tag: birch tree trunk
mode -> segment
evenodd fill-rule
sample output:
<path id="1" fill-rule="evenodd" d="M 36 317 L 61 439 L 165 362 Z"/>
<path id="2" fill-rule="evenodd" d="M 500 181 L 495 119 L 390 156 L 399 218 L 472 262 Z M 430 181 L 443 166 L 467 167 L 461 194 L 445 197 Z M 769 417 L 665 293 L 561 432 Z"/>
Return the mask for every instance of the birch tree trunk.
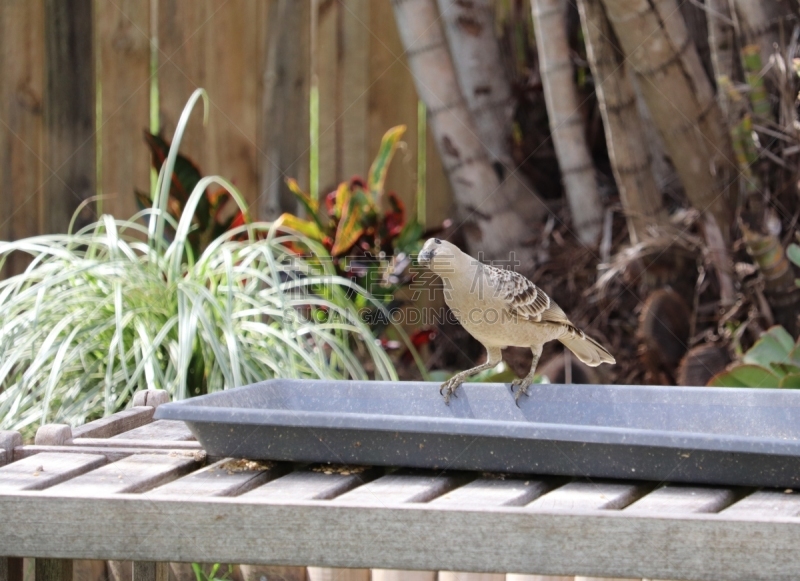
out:
<path id="1" fill-rule="evenodd" d="M 787 0 L 735 0 L 736 11 L 740 15 L 744 34 L 749 43 L 758 44 L 761 50 L 762 63 L 766 66 L 775 49 L 775 44 L 779 47 L 789 43 L 790 30 L 785 29 L 786 22 L 791 15 L 791 3 Z"/>
<path id="2" fill-rule="evenodd" d="M 734 299 L 728 250 L 733 209 L 732 202 L 738 179 L 730 137 L 711 85 L 703 69 L 675 0 L 604 0 L 607 16 L 638 79 L 641 91 L 692 205 L 703 214 L 704 231 L 709 250 L 709 257 L 717 270 L 721 288 L 720 293 L 723 304 L 730 304 Z"/>
<path id="3" fill-rule="evenodd" d="M 586 141 L 583 120 L 575 84 L 566 27 L 566 16 L 567 4 L 565 0 L 531 0 L 532 9 L 541 76 L 552 136 L 577 237 L 583 244 L 596 245 L 601 232 L 603 212 L 595 177 L 595 169 Z"/>
<path id="4" fill-rule="evenodd" d="M 491 158 L 502 163 L 508 173 L 513 170 L 509 148 L 513 103 L 510 83 L 505 74 L 498 42 L 494 35 L 493 0 L 474 0 L 468 3 L 458 0 L 438 0 L 439 10 L 452 57 L 458 82 L 476 126 L 477 135 L 488 151 Z"/>
<path id="5" fill-rule="evenodd" d="M 627 220 L 631 242 L 635 244 L 647 235 L 648 227 L 663 223 L 665 216 L 661 197 L 651 167 L 651 162 L 641 120 L 637 108 L 637 100 L 622 53 L 616 45 L 616 41 L 600 0 L 580 0 L 578 4 L 590 64 L 595 82 L 596 91 L 604 126 L 610 160 Z"/>
<path id="6" fill-rule="evenodd" d="M 393 0 L 393 7 L 400 35 L 419 95 L 428 108 L 430 122 L 445 172 L 451 184 L 457 204 L 457 214 L 463 225 L 468 249 L 472 253 L 483 252 L 486 260 L 509 260 L 509 250 L 513 249 L 523 271 L 531 268 L 535 262 L 533 248 L 523 242 L 532 239 L 534 230 L 547 210 L 535 196 L 520 189 L 513 180 L 501 181 L 494 169 L 486 149 L 478 137 L 478 131 L 458 84 L 452 59 L 440 26 L 435 0 Z"/>

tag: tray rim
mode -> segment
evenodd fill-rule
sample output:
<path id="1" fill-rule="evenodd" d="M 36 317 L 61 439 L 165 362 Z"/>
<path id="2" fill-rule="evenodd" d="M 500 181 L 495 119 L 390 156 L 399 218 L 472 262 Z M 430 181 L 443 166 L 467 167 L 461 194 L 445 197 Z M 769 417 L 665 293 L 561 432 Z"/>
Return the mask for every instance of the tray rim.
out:
<path id="1" fill-rule="evenodd" d="M 181 420 L 190 423 L 338 430 L 371 431 L 494 438 L 500 440 L 559 441 L 637 447 L 655 447 L 702 452 L 729 452 L 775 456 L 800 456 L 800 440 L 758 436 L 744 436 L 684 431 L 676 431 L 569 424 L 445 417 L 355 413 L 336 411 L 281 410 L 264 408 L 259 409 L 197 405 L 194 401 L 240 390 L 251 390 L 269 384 L 289 381 L 325 385 L 354 383 L 349 380 L 319 380 L 274 379 L 158 406 L 153 419 Z M 662 392 L 691 393 L 700 392 L 723 393 L 712 388 L 692 387 L 580 384 L 572 384 L 568 388 L 606 388 L 612 390 L 649 390 L 653 388 Z M 767 396 L 779 391 L 784 398 L 796 399 L 800 408 L 800 391 L 765 388 L 730 388 L 732 392 L 742 396 L 742 391 Z M 221 410 L 237 415 L 235 420 L 227 421 L 218 417 Z M 382 381 L 368 383 L 396 387 L 398 382 Z M 504 384 L 485 384 L 466 384 L 504 389 Z M 435 382 L 414 382 L 415 384 L 426 383 L 437 386 Z"/>

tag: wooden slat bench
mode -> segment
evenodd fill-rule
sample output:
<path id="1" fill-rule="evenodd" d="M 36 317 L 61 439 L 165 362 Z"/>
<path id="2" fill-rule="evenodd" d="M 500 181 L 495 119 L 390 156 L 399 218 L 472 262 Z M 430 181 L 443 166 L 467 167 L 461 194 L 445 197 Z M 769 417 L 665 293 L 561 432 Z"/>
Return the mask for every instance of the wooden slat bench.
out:
<path id="1" fill-rule="evenodd" d="M 540 580 L 546 575 L 672 579 L 789 580 L 800 578 L 800 555 L 795 546 L 800 534 L 800 495 L 792 491 L 578 479 L 337 466 L 310 466 L 208 457 L 182 422 L 152 421 L 154 407 L 167 399 L 150 392 L 136 395 L 139 406 L 75 429 L 59 426 L 41 427 L 34 445 L 23 445 L 18 433 L 0 432 L 0 518 L 0 581 L 21 581 L 19 557 L 36 558 L 37 581 L 68 580 L 72 559 L 134 560 L 133 581 L 166 580 L 168 562 L 217 562 L 283 566 L 284 578 L 335 579 L 372 579 L 435 579 L 437 570 L 441 580 L 497 579 Z M 481 572 L 451 574 L 443 571 Z"/>

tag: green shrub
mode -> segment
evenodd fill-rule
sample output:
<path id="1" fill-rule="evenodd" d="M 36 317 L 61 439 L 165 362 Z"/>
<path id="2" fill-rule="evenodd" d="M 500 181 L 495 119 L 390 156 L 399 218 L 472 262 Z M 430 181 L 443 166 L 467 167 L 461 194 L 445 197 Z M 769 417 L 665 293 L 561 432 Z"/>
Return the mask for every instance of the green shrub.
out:
<path id="1" fill-rule="evenodd" d="M 774 326 L 764 333 L 756 343 L 742 356 L 741 361 L 731 366 L 711 379 L 708 385 L 713 387 L 800 388 L 800 339 L 796 342 L 782 326 Z"/>
<path id="2" fill-rule="evenodd" d="M 212 183 L 225 187 L 243 211 L 247 205 L 233 186 L 220 177 L 201 178 L 188 199 L 178 223 L 166 211 L 168 188 L 163 175 L 171 175 L 177 152 L 191 109 L 205 92 L 199 90 L 193 94 L 180 119 L 168 158 L 161 171 L 152 206 L 126 221 L 106 216 L 80 231 L 0 243 L 0 267 L 11 252 L 27 252 L 33 259 L 26 272 L 0 282 L 0 428 L 31 432 L 39 422 L 66 422 L 74 425 L 124 407 L 136 389 L 163 388 L 178 399 L 274 377 L 307 378 L 397 378 L 392 364 L 346 294 L 365 291 L 348 279 L 338 276 L 330 262 L 296 256 L 289 248 L 298 244 L 325 255 L 321 245 L 300 234 L 278 230 L 270 223 L 243 224 L 210 241 L 202 254 L 194 255 L 189 238 L 196 206 Z M 166 242 L 163 231 L 167 225 L 174 229 L 174 239 Z M 137 220 L 149 217 L 147 226 Z"/>

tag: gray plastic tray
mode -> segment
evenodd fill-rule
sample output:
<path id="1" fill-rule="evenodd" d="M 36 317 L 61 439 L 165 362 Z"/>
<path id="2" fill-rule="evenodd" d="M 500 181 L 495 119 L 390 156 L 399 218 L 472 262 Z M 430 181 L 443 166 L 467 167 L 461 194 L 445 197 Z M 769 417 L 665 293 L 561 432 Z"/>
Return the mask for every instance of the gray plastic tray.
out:
<path id="1" fill-rule="evenodd" d="M 707 483 L 730 485 L 800 487 L 800 391 L 765 389 L 733 389 L 592 385 L 533 385 L 518 409 L 507 386 L 500 384 L 464 384 L 449 406 L 444 405 L 436 383 L 404 382 L 273 380 L 157 407 L 156 419 L 184 420 L 210 456 L 294 461 L 415 467 Z"/>

